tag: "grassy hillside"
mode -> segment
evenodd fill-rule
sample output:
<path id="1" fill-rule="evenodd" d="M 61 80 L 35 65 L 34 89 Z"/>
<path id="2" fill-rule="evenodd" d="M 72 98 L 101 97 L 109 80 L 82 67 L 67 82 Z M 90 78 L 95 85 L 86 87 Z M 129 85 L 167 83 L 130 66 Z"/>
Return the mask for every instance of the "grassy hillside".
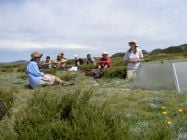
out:
<path id="1" fill-rule="evenodd" d="M 187 53 L 187 44 L 183 44 L 178 46 L 173 46 L 163 49 L 156 49 L 151 52 L 151 54 L 155 54 L 166 53 Z"/>
<path id="2" fill-rule="evenodd" d="M 92 79 L 94 78 L 84 76 L 84 70 L 90 67 L 86 65 L 78 73 L 72 72 L 57 71 L 53 70 L 48 72 L 55 74 L 66 80 L 70 80 L 73 76 L 77 78 L 77 85 L 66 87 L 59 86 L 45 87 L 40 87 L 34 90 L 29 89 L 27 79 L 24 73 L 26 65 L 20 65 L 1 67 L 0 70 L 0 100 L 3 100 L 8 106 L 8 111 L 0 122 L 0 139 L 55 139 L 96 139 L 100 140 L 105 139 L 126 139 L 144 140 L 177 139 L 187 139 L 187 100 L 187 94 L 177 96 L 174 91 L 146 91 L 140 90 L 132 91 L 129 87 L 129 83 L 124 79 L 126 74 L 126 68 L 122 57 L 114 57 L 112 68 L 106 70 L 103 78 L 99 79 Z M 161 55 L 154 55 L 146 56 L 145 60 L 146 62 L 170 59 L 181 59 L 186 58 L 187 54 L 163 54 Z"/>

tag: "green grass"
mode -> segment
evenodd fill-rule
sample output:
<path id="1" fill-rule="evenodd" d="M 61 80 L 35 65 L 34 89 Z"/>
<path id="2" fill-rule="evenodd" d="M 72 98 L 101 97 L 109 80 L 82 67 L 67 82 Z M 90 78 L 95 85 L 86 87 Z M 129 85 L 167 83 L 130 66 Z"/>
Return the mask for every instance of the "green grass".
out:
<path id="1" fill-rule="evenodd" d="M 112 68 L 106 69 L 103 78 L 99 79 L 84 76 L 84 70 L 85 70 L 93 66 L 85 65 L 80 72 L 68 72 L 52 70 L 45 70 L 46 73 L 55 74 L 64 80 L 68 81 L 75 77 L 78 81 L 76 85 L 67 87 L 58 86 L 46 87 L 40 87 L 34 90 L 31 90 L 24 86 L 28 84 L 26 75 L 24 73 L 25 69 L 25 65 L 22 66 L 1 68 L 2 69 L 7 69 L 3 72 L 0 72 L 0 99 L 5 101 L 9 107 L 9 111 L 0 122 L 0 139 L 73 139 L 96 139 L 100 140 L 105 139 L 147 140 L 158 140 L 162 139 L 166 140 L 175 139 L 185 139 L 187 132 L 187 94 L 185 94 L 178 96 L 173 91 L 158 91 L 160 92 L 138 90 L 134 91 L 129 89 L 129 83 L 124 80 L 126 72 L 126 67 L 122 57 L 116 57 L 112 59 L 113 63 Z M 157 60 L 158 56 L 146 56 L 146 61 L 150 61 Z M 163 54 L 159 59 L 160 61 L 164 58 L 169 59 L 173 57 L 173 54 L 167 55 Z M 174 58 L 184 58 L 185 56 L 177 56 Z M 183 110 L 183 112 L 178 112 L 179 108 Z M 171 125 L 168 125 L 167 121 L 171 121 Z M 167 112 L 167 115 L 163 115 L 163 112 Z M 6 70 L 8 69 L 13 69 L 13 71 Z"/>
<path id="2" fill-rule="evenodd" d="M 10 90 L 5 88 L 1 88 L 0 91 L 0 101 L 3 101 L 7 109 L 9 109 L 12 105 L 14 100 L 13 99 L 13 90 Z"/>

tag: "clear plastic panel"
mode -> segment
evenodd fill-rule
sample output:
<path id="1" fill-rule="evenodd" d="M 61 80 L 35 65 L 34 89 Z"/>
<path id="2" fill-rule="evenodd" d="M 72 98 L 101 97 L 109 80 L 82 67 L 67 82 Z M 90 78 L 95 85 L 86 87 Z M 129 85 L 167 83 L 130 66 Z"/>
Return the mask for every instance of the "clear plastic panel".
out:
<path id="1" fill-rule="evenodd" d="M 132 83 L 132 88 L 134 89 L 138 89 L 155 90 L 176 90 L 174 75 L 172 65 L 171 63 L 158 63 L 156 64 L 144 63 L 141 67 L 135 78 Z"/>
<path id="2" fill-rule="evenodd" d="M 177 62 L 179 63 L 174 63 L 174 65 L 176 72 L 179 85 L 179 87 L 181 91 L 182 92 L 187 91 L 187 62 Z"/>

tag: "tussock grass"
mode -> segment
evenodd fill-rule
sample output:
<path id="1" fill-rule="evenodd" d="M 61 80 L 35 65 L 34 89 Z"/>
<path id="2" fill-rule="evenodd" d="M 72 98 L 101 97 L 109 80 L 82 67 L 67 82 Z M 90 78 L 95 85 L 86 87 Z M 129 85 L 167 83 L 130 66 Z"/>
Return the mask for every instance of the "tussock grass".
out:
<path id="1" fill-rule="evenodd" d="M 78 75 L 74 72 L 70 72 L 65 71 L 61 72 L 58 72 L 55 74 L 59 77 L 61 77 L 59 78 L 65 81 L 69 81 L 75 79 L 77 76 Z"/>
<path id="2" fill-rule="evenodd" d="M 13 90 L 5 89 L 7 88 L 3 88 L 1 89 L 0 90 L 0 100 L 4 102 L 6 106 L 7 109 L 11 107 L 13 103 Z"/>
<path id="3" fill-rule="evenodd" d="M 14 100 L 12 90 L 4 89 L 0 89 L 0 121 L 6 116 L 4 115 L 9 116 L 11 111 L 10 110 L 11 106 L 12 107 Z M 2 130 L 1 128 L 1 124 L 0 127 L 0 136 L 2 132 L 4 132 L 3 128 Z"/>
<path id="4" fill-rule="evenodd" d="M 81 70 L 84 71 L 91 69 L 95 69 L 97 67 L 91 64 L 84 64 L 81 66 Z"/>

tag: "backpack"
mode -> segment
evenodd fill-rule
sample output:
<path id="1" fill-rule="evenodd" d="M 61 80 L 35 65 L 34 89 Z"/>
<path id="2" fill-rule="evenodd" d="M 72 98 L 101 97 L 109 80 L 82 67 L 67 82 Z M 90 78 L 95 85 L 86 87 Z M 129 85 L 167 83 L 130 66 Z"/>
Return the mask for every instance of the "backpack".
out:
<path id="1" fill-rule="evenodd" d="M 101 78 L 103 75 L 104 74 L 102 70 L 98 69 L 89 69 L 85 71 L 85 76 L 90 76 L 94 78 L 94 79 Z"/>

